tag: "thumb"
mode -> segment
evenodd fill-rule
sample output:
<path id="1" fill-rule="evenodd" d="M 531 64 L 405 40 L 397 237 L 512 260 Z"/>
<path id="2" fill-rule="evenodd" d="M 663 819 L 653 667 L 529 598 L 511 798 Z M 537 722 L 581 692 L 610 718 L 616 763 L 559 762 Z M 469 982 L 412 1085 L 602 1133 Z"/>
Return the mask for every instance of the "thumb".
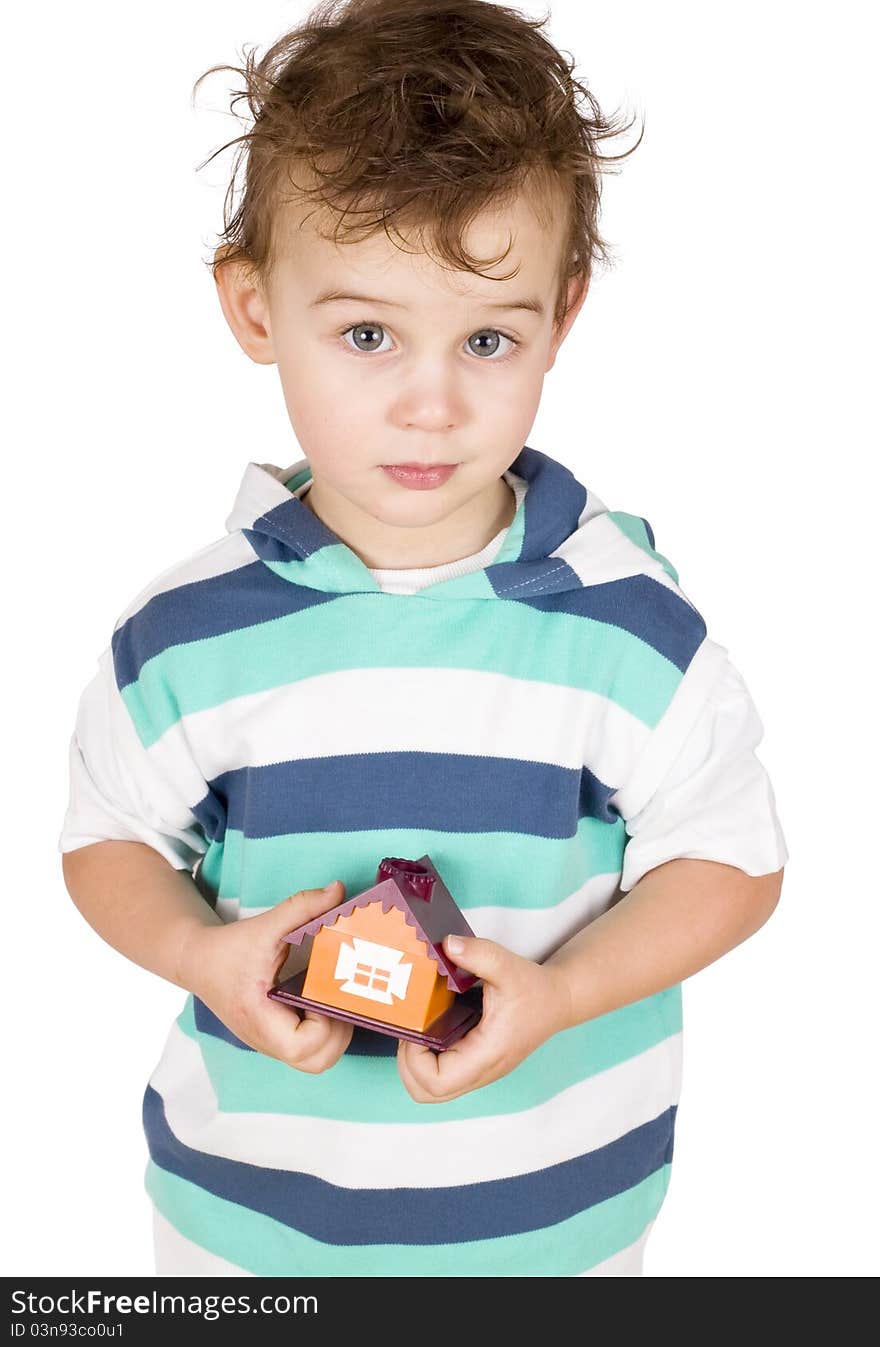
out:
<path id="1" fill-rule="evenodd" d="M 341 881 L 335 880 L 323 889 L 304 889 L 288 897 L 277 904 L 263 915 L 268 925 L 272 926 L 275 934 L 280 938 L 334 907 L 344 901 L 345 888 Z"/>
<path id="2" fill-rule="evenodd" d="M 443 940 L 443 948 L 448 957 L 459 967 L 488 983 L 495 983 L 501 974 L 508 952 L 504 947 L 493 941 L 485 938 L 450 935 Z"/>

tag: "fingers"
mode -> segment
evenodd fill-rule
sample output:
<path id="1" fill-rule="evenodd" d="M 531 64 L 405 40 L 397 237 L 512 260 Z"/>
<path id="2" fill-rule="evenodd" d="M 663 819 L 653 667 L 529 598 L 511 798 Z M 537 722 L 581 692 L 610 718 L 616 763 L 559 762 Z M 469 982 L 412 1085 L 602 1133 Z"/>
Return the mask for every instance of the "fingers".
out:
<path id="1" fill-rule="evenodd" d="M 255 1050 L 301 1070 L 317 1073 L 333 1065 L 349 1046 L 352 1026 L 316 1013 L 302 1017 L 292 1007 L 278 1003 L 267 995 L 292 948 L 283 939 L 284 935 L 339 905 L 344 899 L 344 884 L 335 880 L 325 889 L 301 890 L 265 912 L 242 921 L 208 927 L 200 953 L 198 995 L 243 1043 Z"/>
<path id="2" fill-rule="evenodd" d="M 298 1036 L 308 1029 L 314 1028 L 315 1036 L 321 1035 L 316 1048 L 312 1051 L 303 1051 L 292 1064 L 298 1069 L 311 1073 L 317 1073 L 326 1070 L 337 1062 L 345 1053 L 350 1043 L 353 1032 L 352 1025 L 307 1009 L 297 1031 Z"/>
<path id="3" fill-rule="evenodd" d="M 444 952 L 458 967 L 489 984 L 496 983 L 505 975 L 511 952 L 492 940 L 480 937 L 448 936 L 443 941 Z"/>
<path id="4" fill-rule="evenodd" d="M 344 901 L 345 894 L 344 885 L 338 880 L 333 880 L 327 889 L 308 889 L 302 890 L 286 898 L 255 920 L 263 921 L 280 938 L 316 917 L 321 915 Z"/>
<path id="5" fill-rule="evenodd" d="M 352 1036 L 352 1025 L 306 1010 L 302 1018 L 293 1007 L 285 1006 L 267 999 L 265 1008 L 261 1008 L 258 1037 L 262 1040 L 257 1049 L 291 1067 L 311 1073 L 320 1073 L 335 1064 L 347 1048 Z"/>
<path id="6" fill-rule="evenodd" d="M 440 1053 L 411 1042 L 401 1042 L 397 1057 L 398 1071 L 407 1091 L 417 1103 L 445 1102 L 471 1090 L 477 1082 L 486 1083 L 501 1073 L 500 1062 L 488 1036 L 478 1023 L 459 1043 Z"/>
<path id="7" fill-rule="evenodd" d="M 331 1067 L 347 1049 L 352 1033 L 352 1026 L 308 1010 L 301 1016 L 293 1007 L 281 1005 L 268 998 L 261 998 L 261 1004 L 253 1006 L 253 1033 L 261 1041 L 250 1044 L 263 1053 L 299 1070 L 317 1074 Z M 262 932 L 256 951 L 259 963 L 270 955 L 273 966 L 269 971 L 272 983 L 285 958 L 283 938 L 287 934 L 344 902 L 345 888 L 341 881 L 335 880 L 323 889 L 304 889 L 284 899 L 268 911 L 248 920 L 249 933 Z"/>

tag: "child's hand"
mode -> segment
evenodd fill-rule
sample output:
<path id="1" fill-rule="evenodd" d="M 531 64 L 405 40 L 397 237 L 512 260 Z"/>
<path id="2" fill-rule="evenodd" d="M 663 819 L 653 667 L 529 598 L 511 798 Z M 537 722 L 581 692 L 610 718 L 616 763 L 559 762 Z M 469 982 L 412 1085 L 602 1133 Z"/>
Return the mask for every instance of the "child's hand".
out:
<path id="1" fill-rule="evenodd" d="M 317 889 L 301 890 L 264 913 L 230 923 L 201 928 L 189 939 L 182 955 L 184 985 L 203 1001 L 235 1035 L 252 1048 L 302 1071 L 319 1074 L 334 1065 L 350 1044 L 353 1026 L 305 1008 L 301 1017 L 297 1010 L 266 997 L 291 949 L 283 936 L 344 901 L 344 886 L 336 880 L 329 894 Z"/>
<path id="2" fill-rule="evenodd" d="M 416 1102 L 444 1102 L 505 1076 L 550 1036 L 569 1025 L 569 994 L 562 973 L 552 965 L 539 965 L 490 940 L 474 937 L 455 937 L 463 942 L 461 950 L 451 948 L 449 936 L 444 942 L 445 953 L 459 966 L 483 980 L 483 1009 L 481 1021 L 455 1045 L 440 1053 L 409 1041 L 402 1041 L 397 1056 L 399 1073 L 408 1092 Z"/>

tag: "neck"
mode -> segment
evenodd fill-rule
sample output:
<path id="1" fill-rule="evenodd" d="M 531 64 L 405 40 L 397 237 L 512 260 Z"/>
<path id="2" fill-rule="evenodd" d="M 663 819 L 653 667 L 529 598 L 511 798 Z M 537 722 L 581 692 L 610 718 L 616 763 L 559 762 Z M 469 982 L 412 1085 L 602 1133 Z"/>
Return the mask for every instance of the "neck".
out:
<path id="1" fill-rule="evenodd" d="M 388 527 L 382 526 L 382 539 L 369 537 L 374 530 L 367 529 L 363 540 L 353 541 L 355 529 L 335 518 L 335 509 L 326 510 L 313 483 L 301 498 L 302 503 L 356 553 L 362 562 L 371 569 L 396 570 L 422 569 L 449 563 L 480 552 L 502 530 L 510 526 L 516 513 L 516 495 L 504 478 L 498 478 L 488 512 L 484 510 L 478 519 L 462 519 L 456 531 L 454 519 L 447 521 L 446 538 L 440 539 L 435 531 L 432 537 L 425 536 L 425 531 L 413 528 L 395 530 L 398 536 L 388 542 Z"/>

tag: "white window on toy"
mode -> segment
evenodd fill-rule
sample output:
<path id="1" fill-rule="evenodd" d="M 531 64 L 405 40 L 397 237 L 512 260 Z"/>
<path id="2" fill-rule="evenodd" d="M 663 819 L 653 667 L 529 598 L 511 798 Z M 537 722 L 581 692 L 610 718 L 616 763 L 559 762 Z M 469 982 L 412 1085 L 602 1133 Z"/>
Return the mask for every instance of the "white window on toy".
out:
<path id="1" fill-rule="evenodd" d="M 339 951 L 334 977 L 342 982 L 341 990 L 357 996 L 391 1005 L 394 997 L 405 999 L 412 970 L 412 963 L 401 964 L 405 952 L 364 940 L 353 936 L 353 945 L 341 944 Z"/>

